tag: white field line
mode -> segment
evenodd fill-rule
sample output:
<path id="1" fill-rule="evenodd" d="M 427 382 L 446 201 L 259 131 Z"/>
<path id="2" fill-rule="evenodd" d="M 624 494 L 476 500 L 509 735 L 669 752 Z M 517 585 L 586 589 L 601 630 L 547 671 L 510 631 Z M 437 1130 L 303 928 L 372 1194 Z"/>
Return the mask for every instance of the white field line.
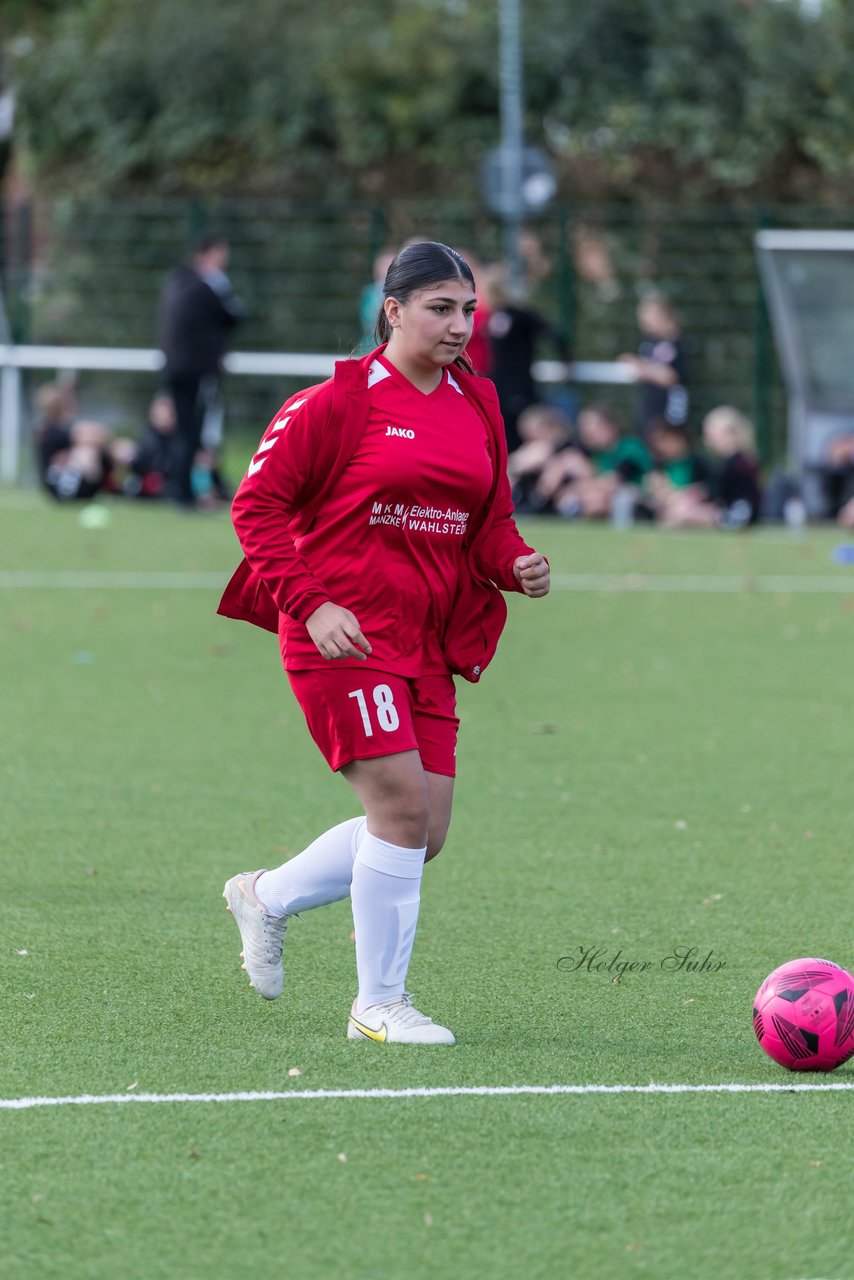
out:
<path id="1" fill-rule="evenodd" d="M 854 594 L 854 575 L 824 576 L 794 575 L 733 575 L 557 574 L 552 577 L 552 586 L 556 591 L 609 593 L 762 594 Z M 98 590 L 122 589 L 153 590 L 221 590 L 227 580 L 227 574 L 211 572 L 62 570 L 58 571 L 0 570 L 0 590 L 53 589 Z"/>
<path id="2" fill-rule="evenodd" d="M 551 580 L 552 587 L 558 591 L 629 593 L 711 593 L 715 594 L 788 593 L 826 594 L 831 593 L 854 594 L 854 576 L 769 575 L 659 574 L 554 574 Z"/>
<path id="3" fill-rule="evenodd" d="M 324 1100 L 400 1100 L 448 1097 L 474 1097 L 625 1095 L 833 1093 L 854 1091 L 854 1081 L 821 1083 L 774 1083 L 666 1084 L 579 1084 L 488 1086 L 417 1087 L 400 1089 L 335 1089 L 206 1093 L 125 1093 L 101 1095 L 39 1096 L 0 1100 L 0 1110 L 24 1110 L 36 1108 L 117 1104 L 207 1103 L 309 1101 Z"/>
<path id="4" fill-rule="evenodd" d="M 183 572 L 165 571 L 157 572 L 121 571 L 25 571 L 0 571 L 0 590 L 37 589 L 90 589 L 95 590 L 114 589 L 169 590 L 222 590 L 229 576 L 225 573 Z"/>

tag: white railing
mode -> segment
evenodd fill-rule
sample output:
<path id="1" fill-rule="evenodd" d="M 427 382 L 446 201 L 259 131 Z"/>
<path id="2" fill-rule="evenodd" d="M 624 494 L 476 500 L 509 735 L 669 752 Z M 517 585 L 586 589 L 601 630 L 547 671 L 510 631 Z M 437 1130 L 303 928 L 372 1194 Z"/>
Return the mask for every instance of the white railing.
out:
<path id="1" fill-rule="evenodd" d="M 157 372 L 163 368 L 163 354 L 156 349 L 40 346 L 0 344 L 0 483 L 12 484 L 18 479 L 23 417 L 21 370 L 27 369 L 79 371 Z M 321 378 L 331 375 L 338 355 L 233 352 L 225 357 L 226 372 L 236 375 Z M 540 382 L 625 383 L 635 381 L 631 367 L 621 363 L 576 361 L 568 364 L 560 361 L 540 361 L 533 366 L 534 377 Z"/>

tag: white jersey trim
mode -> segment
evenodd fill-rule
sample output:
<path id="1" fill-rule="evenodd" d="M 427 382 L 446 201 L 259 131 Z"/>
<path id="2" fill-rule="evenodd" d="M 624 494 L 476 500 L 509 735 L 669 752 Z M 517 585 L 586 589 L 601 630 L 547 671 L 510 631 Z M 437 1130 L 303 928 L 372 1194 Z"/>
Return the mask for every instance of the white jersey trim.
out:
<path id="1" fill-rule="evenodd" d="M 369 368 L 367 385 L 369 389 L 377 383 L 391 376 L 390 371 L 383 366 L 379 361 L 374 360 Z"/>
<path id="2" fill-rule="evenodd" d="M 390 371 L 383 365 L 378 360 L 374 360 L 369 368 L 367 384 L 368 389 L 385 379 L 391 376 Z M 464 396 L 463 392 L 448 368 L 446 371 L 448 383 L 459 395 Z"/>

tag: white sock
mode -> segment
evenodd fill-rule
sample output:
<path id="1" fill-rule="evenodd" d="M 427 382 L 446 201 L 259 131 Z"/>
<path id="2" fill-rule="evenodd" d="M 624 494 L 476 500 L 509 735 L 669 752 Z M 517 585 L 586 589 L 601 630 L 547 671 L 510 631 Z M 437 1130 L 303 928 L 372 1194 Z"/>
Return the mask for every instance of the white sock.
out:
<path id="1" fill-rule="evenodd" d="M 278 916 L 293 914 L 343 899 L 349 895 L 355 854 L 366 827 L 366 818 L 360 817 L 345 821 L 320 836 L 302 852 L 274 870 L 266 871 L 256 880 L 255 893 L 271 915 Z"/>
<path id="2" fill-rule="evenodd" d="M 356 943 L 356 958 L 359 983 L 357 1010 L 362 1011 L 372 1005 L 388 1002 L 403 994 L 406 975 L 415 935 L 420 899 L 420 884 L 427 847 L 409 850 L 376 838 L 366 829 L 358 847 L 352 875 L 351 894 Z"/>

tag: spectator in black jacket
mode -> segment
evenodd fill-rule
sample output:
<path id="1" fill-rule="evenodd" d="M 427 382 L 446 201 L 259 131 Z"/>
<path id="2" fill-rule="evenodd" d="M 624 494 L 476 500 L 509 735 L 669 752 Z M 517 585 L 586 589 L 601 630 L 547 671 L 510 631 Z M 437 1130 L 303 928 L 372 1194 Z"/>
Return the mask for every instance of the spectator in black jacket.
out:
<path id="1" fill-rule="evenodd" d="M 522 442 L 517 425 L 520 414 L 538 399 L 532 369 L 542 340 L 551 345 L 557 357 L 563 360 L 569 358 L 565 338 L 555 326 L 521 300 L 515 298 L 509 285 L 507 267 L 503 264 L 498 264 L 487 271 L 487 291 L 491 312 L 488 323 L 488 332 L 492 350 L 492 368 L 490 376 L 495 384 L 504 421 L 509 453 L 517 450 Z"/>
<path id="2" fill-rule="evenodd" d="M 222 421 L 219 403 L 222 360 L 233 330 L 242 317 L 243 310 L 233 293 L 226 271 L 230 254 L 229 243 L 220 236 L 210 235 L 199 240 L 190 260 L 176 268 L 167 279 L 160 300 L 158 340 L 165 357 L 165 379 L 178 416 L 171 484 L 172 494 L 181 505 L 191 508 L 197 505 L 191 478 L 194 459 L 201 445 L 206 418 L 212 423 Z M 220 440 L 205 440 L 205 444 L 215 448 Z"/>

